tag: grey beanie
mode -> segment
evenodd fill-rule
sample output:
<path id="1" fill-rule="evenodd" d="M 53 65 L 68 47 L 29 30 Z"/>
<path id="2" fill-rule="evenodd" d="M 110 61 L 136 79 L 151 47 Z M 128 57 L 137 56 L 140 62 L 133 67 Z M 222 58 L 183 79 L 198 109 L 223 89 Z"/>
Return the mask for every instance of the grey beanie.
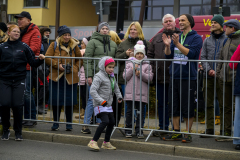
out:
<path id="1" fill-rule="evenodd" d="M 110 27 L 108 23 L 107 22 L 103 22 L 99 24 L 98 27 L 98 33 L 104 25 L 105 26 L 110 30 Z"/>
<path id="2" fill-rule="evenodd" d="M 223 23 L 223 25 L 231 27 L 234 27 L 235 29 L 240 30 L 240 22 L 237 20 L 235 19 L 231 19 L 227 21 L 228 22 Z"/>

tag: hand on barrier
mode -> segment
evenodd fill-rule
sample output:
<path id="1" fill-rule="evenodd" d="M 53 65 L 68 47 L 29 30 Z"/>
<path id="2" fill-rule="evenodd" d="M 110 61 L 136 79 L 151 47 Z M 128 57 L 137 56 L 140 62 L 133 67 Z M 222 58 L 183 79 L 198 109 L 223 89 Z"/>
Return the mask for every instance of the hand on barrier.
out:
<path id="1" fill-rule="evenodd" d="M 107 105 L 107 101 L 103 101 L 101 105 L 104 107 Z"/>
<path id="2" fill-rule="evenodd" d="M 45 58 L 46 57 L 42 54 L 40 54 L 39 57 L 40 60 L 44 60 Z"/>
<path id="3" fill-rule="evenodd" d="M 215 77 L 215 71 L 213 70 L 209 70 L 208 75 L 214 77 Z"/>

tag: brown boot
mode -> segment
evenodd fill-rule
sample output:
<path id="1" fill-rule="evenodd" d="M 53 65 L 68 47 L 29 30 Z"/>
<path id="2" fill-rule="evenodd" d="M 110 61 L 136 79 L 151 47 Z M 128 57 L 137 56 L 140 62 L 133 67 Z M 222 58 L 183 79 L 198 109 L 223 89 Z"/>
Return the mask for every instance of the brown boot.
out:
<path id="1" fill-rule="evenodd" d="M 84 116 L 85 110 L 82 108 L 80 112 L 80 119 L 84 119 Z"/>

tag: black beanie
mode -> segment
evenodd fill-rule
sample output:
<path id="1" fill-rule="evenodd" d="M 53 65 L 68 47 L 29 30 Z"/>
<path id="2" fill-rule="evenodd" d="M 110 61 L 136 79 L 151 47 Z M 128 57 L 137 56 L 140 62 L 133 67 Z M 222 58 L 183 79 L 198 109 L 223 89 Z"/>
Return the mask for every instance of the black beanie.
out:
<path id="1" fill-rule="evenodd" d="M 190 23 L 192 29 L 195 25 L 194 18 L 193 19 L 192 15 L 188 14 L 182 14 L 185 15 Z"/>
<path id="2" fill-rule="evenodd" d="M 8 29 L 5 23 L 1 22 L 0 23 L 0 28 L 3 32 L 7 32 Z"/>
<path id="3" fill-rule="evenodd" d="M 57 32 L 58 32 L 58 36 L 61 37 L 63 34 L 68 33 L 71 35 L 71 30 L 65 25 L 61 26 L 60 26 Z"/>

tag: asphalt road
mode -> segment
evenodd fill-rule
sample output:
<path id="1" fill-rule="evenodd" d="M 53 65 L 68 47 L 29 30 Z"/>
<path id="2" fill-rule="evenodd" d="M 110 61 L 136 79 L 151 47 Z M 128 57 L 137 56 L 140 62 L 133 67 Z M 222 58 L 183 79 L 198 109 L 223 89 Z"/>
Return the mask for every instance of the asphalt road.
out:
<path id="1" fill-rule="evenodd" d="M 20 142 L 17 142 L 12 139 L 8 141 L 0 141 L 0 159 L 3 160 L 56 160 L 69 160 L 67 159 L 74 160 L 96 160 L 100 159 L 109 160 L 137 160 L 160 160 L 158 159 L 165 160 L 198 160 L 194 158 L 179 157 L 166 155 L 154 154 L 136 152 L 121 150 L 104 150 L 102 149 L 98 152 L 91 151 L 88 147 L 84 146 L 64 144 L 59 143 L 39 142 L 41 141 L 24 140 Z"/>

